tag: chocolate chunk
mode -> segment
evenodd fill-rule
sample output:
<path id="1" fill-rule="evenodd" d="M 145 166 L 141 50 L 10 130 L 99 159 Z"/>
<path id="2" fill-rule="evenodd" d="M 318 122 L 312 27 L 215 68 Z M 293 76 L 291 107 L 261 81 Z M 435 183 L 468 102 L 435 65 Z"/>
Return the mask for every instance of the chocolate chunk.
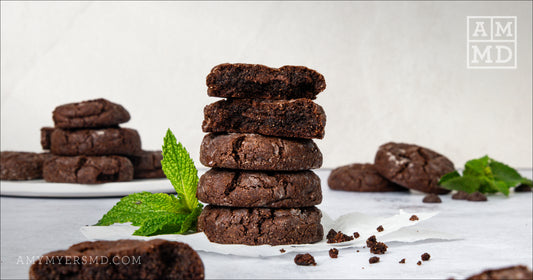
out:
<path id="1" fill-rule="evenodd" d="M 427 253 L 425 253 L 421 255 L 422 262 L 423 261 L 428 261 L 430 259 L 430 255 Z"/>
<path id="2" fill-rule="evenodd" d="M 483 280 L 487 279 L 496 280 L 505 280 L 509 279 L 520 280 L 533 279 L 533 272 L 527 267 L 522 265 L 513 266 L 497 269 L 492 269 L 486 270 L 478 274 L 470 276 L 467 280 Z"/>
<path id="3" fill-rule="evenodd" d="M 466 200 L 469 194 L 467 192 L 463 191 L 458 191 L 452 195 L 452 199 L 459 200 Z"/>
<path id="4" fill-rule="evenodd" d="M 475 193 L 468 194 L 467 199 L 469 201 L 487 201 L 487 197 L 483 194 L 479 192 L 473 192 Z"/>
<path id="5" fill-rule="evenodd" d="M 377 244 L 377 240 L 375 235 L 373 235 L 369 237 L 366 241 L 366 246 L 370 248 L 376 244 Z"/>
<path id="6" fill-rule="evenodd" d="M 129 240 L 84 242 L 73 245 L 69 249 L 50 252 L 44 255 L 34 262 L 29 271 L 29 279 L 41 280 L 48 279 L 170 279 L 204 279 L 204 266 L 200 257 L 191 247 L 184 243 L 167 241 L 160 239 L 148 240 L 150 241 Z"/>
<path id="7" fill-rule="evenodd" d="M 202 126 L 203 132 L 228 133 L 226 132 L 241 133 L 256 133 L 270 136 L 308 139 L 317 138 L 322 139 L 324 136 L 324 132 L 326 121 L 326 116 L 322 107 L 308 99 L 280 100 L 236 99 L 230 99 L 216 102 L 209 105 L 204 108 L 204 120 Z"/>
<path id="8" fill-rule="evenodd" d="M 226 63 L 215 66 L 207 77 L 206 81 L 209 96 L 235 98 L 283 99 L 307 98 L 314 99 L 316 95 L 325 89 L 326 85 L 324 77 L 316 71 L 303 66 L 285 66 L 278 68 L 271 68 L 263 65 L 253 64 L 232 64 Z"/>
<path id="9" fill-rule="evenodd" d="M 121 123 L 127 122 L 130 118 L 130 116 L 126 109 L 120 105 L 109 101 L 105 99 L 96 99 L 92 100 L 67 104 L 56 107 L 53 113 L 53 119 L 55 123 L 55 127 L 68 129 L 79 128 L 101 128 L 115 126 Z"/>
<path id="10" fill-rule="evenodd" d="M 136 130 L 125 128 L 107 128 L 105 129 L 91 129 L 69 130 L 55 129 L 51 135 L 51 153 L 57 155 L 69 156 L 84 155 L 92 156 L 107 155 L 138 155 L 141 151 L 141 142 L 139 134 Z"/>
<path id="11" fill-rule="evenodd" d="M 388 246 L 385 244 L 381 242 L 377 242 L 370 247 L 370 252 L 374 254 L 384 254 L 387 250 Z"/>
<path id="12" fill-rule="evenodd" d="M 333 169 L 328 178 L 328 184 L 331 189 L 340 190 L 360 192 L 382 192 L 403 191 L 407 191 L 408 189 L 389 181 L 379 174 L 373 164 L 353 164 L 344 166 Z"/>
<path id="13" fill-rule="evenodd" d="M 304 254 L 297 254 L 294 259 L 294 262 L 298 265 L 306 266 L 310 266 L 311 265 L 316 266 L 316 263 L 314 257 L 308 253 Z"/>
<path id="14" fill-rule="evenodd" d="M 380 260 L 380 258 L 375 256 L 370 258 L 369 259 L 369 263 L 371 264 L 378 263 Z"/>
<path id="15" fill-rule="evenodd" d="M 327 238 L 327 243 L 338 243 L 350 241 L 354 239 L 354 237 L 344 234 L 340 231 L 338 232 L 336 232 L 336 234 L 330 238 Z M 328 232 L 328 236 L 330 236 L 329 234 Z"/>
<path id="16" fill-rule="evenodd" d="M 379 232 L 385 231 L 384 230 L 384 229 L 382 225 L 378 226 L 376 230 Z"/>
<path id="17" fill-rule="evenodd" d="M 426 203 L 440 203 L 442 202 L 439 196 L 435 194 L 428 194 L 423 198 L 423 202 Z"/>
<path id="18" fill-rule="evenodd" d="M 71 157 L 53 156 L 43 163 L 43 176 L 46 181 L 50 182 L 69 183 L 92 184 L 96 184 L 108 182 L 132 181 L 133 177 L 133 167 L 129 159 L 119 156 L 79 156 Z"/>
<path id="19" fill-rule="evenodd" d="M 411 144 L 397 143 L 390 142 L 380 146 L 375 158 L 375 167 L 382 176 L 391 181 L 407 188 L 416 190 L 427 193 L 445 194 L 451 191 L 438 186 L 438 182 L 442 176 L 455 170 L 453 163 L 444 156 L 426 148 Z"/>
<path id="20" fill-rule="evenodd" d="M 400 260 L 399 263 L 404 264 L 406 260 L 405 258 L 404 258 Z"/>
<path id="21" fill-rule="evenodd" d="M 527 185 L 523 184 L 520 185 L 514 188 L 514 191 L 517 192 L 531 192 L 531 187 Z"/>
<path id="22" fill-rule="evenodd" d="M 292 139 L 271 137 L 254 134 L 207 134 L 203 139 L 200 152 L 200 160 L 203 165 L 210 167 L 249 170 L 278 171 L 297 171 L 318 168 L 322 165 L 322 155 L 316 144 L 312 140 L 300 139 Z"/>
<path id="23" fill-rule="evenodd" d="M 329 254 L 330 258 L 338 258 L 338 253 L 339 253 L 338 249 L 334 248 L 332 248 L 329 250 Z"/>
<path id="24" fill-rule="evenodd" d="M 320 179 L 316 174 L 311 171 L 289 172 L 266 172 L 231 170 L 221 170 L 211 169 L 201 176 L 198 186 L 197 193 L 198 199 L 203 202 L 214 205 L 236 207 L 260 207 L 281 208 L 304 207 L 313 206 L 321 203 L 322 199 L 322 194 L 320 184 Z"/>
<path id="25" fill-rule="evenodd" d="M 0 180 L 31 180 L 43 178 L 42 171 L 44 161 L 51 156 L 49 153 L 16 152 L 16 151 L 2 151 L 0 155 Z"/>
<path id="26" fill-rule="evenodd" d="M 418 216 L 414 215 L 413 215 L 408 219 L 411 221 L 415 221 L 419 220 Z"/>

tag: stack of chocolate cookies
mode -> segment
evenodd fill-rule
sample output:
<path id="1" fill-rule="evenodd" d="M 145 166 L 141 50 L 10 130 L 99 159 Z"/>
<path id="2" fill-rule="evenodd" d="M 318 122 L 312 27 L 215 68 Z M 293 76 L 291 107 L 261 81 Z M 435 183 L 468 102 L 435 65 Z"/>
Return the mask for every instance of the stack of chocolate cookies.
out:
<path id="1" fill-rule="evenodd" d="M 256 245 L 267 244 L 274 245 L 310 243 L 322 240 L 321 211 L 314 206 L 321 203 L 322 198 L 320 178 L 309 169 L 320 168 L 323 156 L 312 138 L 323 139 L 326 117 L 323 108 L 312 101 L 326 86 L 324 77 L 315 71 L 302 66 L 286 66 L 276 69 L 261 65 L 241 64 L 222 64 L 213 68 L 207 78 L 208 96 L 228 98 L 205 106 L 204 112 L 203 131 L 208 133 L 201 144 L 200 160 L 203 165 L 212 168 L 201 177 L 198 185 L 197 196 L 200 201 L 210 204 L 204 208 L 198 220 L 198 229 L 204 232 L 210 241 L 219 243 Z"/>
<path id="2" fill-rule="evenodd" d="M 129 121 L 130 115 L 124 107 L 104 99 L 97 99 L 83 102 L 66 104 L 56 107 L 53 113 L 54 127 L 42 127 L 41 132 L 41 144 L 44 149 L 49 149 L 52 155 L 43 163 L 43 176 L 46 181 L 51 182 L 91 184 L 110 182 L 130 181 L 135 178 L 160 178 L 164 176 L 160 163 L 162 156 L 160 151 L 142 151 L 141 146 L 141 140 L 137 130 L 119 127 L 119 124 Z"/>

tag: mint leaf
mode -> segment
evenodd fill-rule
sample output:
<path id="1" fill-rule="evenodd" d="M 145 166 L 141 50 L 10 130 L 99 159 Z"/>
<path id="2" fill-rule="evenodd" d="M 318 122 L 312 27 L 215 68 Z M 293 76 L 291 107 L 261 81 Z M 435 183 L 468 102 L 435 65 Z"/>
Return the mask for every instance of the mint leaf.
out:
<path id="1" fill-rule="evenodd" d="M 455 171 L 448 173 L 441 177 L 438 183 L 440 185 L 441 185 L 445 182 L 449 180 L 454 178 L 461 177 L 461 176 L 458 171 Z"/>
<path id="2" fill-rule="evenodd" d="M 490 158 L 487 156 L 485 156 L 478 159 L 474 159 L 467 162 L 466 161 L 464 172 L 463 170 L 463 175 L 472 176 L 488 176 L 488 177 L 492 176 L 492 174 L 489 167 L 489 162 Z"/>
<path id="3" fill-rule="evenodd" d="M 176 138 L 169 128 L 164 139 L 164 144 L 162 148 L 163 159 L 161 162 L 163 170 L 166 176 L 170 181 L 176 191 L 179 198 L 184 200 L 187 208 L 190 211 L 194 210 L 198 205 L 198 201 L 196 195 L 198 180 L 197 170 L 192 159 L 186 149 L 182 145 L 181 143 L 177 143 Z"/>
<path id="4" fill-rule="evenodd" d="M 513 187 L 521 183 L 523 180 L 522 176 L 514 169 L 500 162 L 494 161 L 495 160 L 491 161 L 489 165 L 494 175 L 495 180 L 499 180 L 502 181 L 511 187 Z"/>
<path id="5" fill-rule="evenodd" d="M 468 193 L 472 193 L 478 190 L 482 181 L 479 178 L 471 176 L 464 176 L 462 177 L 457 177 L 447 180 L 440 184 L 442 186 L 448 189 L 453 190 L 464 191 Z"/>

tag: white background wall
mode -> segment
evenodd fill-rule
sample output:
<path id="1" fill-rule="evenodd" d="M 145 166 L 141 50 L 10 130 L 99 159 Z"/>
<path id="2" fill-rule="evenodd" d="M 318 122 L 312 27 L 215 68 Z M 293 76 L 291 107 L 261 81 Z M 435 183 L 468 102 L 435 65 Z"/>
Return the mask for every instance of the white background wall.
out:
<path id="1" fill-rule="evenodd" d="M 403 141 L 427 146 L 448 156 L 458 166 L 462 166 L 466 160 L 486 154 L 517 167 L 532 167 L 532 2 L 381 2 L 113 2 L 7 2 L 1 1 L 1 150 L 40 151 L 40 127 L 52 125 L 51 113 L 57 105 L 101 97 L 123 104 L 133 117 L 126 125 L 140 132 L 145 149 L 159 149 L 166 129 L 170 127 L 197 160 L 202 134 L 203 107 L 218 99 L 206 97 L 205 77 L 213 66 L 225 62 L 259 63 L 277 67 L 288 64 L 308 66 L 321 72 L 326 78 L 327 88 L 315 101 L 324 107 L 328 117 L 325 139 L 317 142 L 324 155 L 324 167 L 334 167 L 347 163 L 372 161 L 377 147 L 387 141 Z M 518 17 L 518 68 L 514 70 L 466 70 L 466 15 L 510 15 Z"/>

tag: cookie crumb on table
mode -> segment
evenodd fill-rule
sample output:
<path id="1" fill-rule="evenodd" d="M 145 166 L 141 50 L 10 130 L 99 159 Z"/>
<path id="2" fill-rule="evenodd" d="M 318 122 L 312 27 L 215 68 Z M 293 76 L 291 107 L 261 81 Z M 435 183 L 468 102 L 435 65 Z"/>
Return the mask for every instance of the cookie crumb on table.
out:
<path id="1" fill-rule="evenodd" d="M 379 232 L 385 231 L 384 230 L 384 229 L 382 225 L 378 226 L 376 230 Z"/>
<path id="2" fill-rule="evenodd" d="M 281 254 L 282 253 L 285 253 L 286 252 L 285 249 L 281 248 L 283 249 L 280 249 Z"/>
<path id="3" fill-rule="evenodd" d="M 294 262 L 298 265 L 306 266 L 310 266 L 311 265 L 316 266 L 316 263 L 314 257 L 308 253 L 304 254 L 297 254 L 294 259 Z"/>
<path id="4" fill-rule="evenodd" d="M 415 221 L 419 220 L 418 216 L 414 215 L 413 215 L 408 219 L 411 221 Z"/>
<path id="5" fill-rule="evenodd" d="M 377 240 L 375 235 L 373 235 L 369 237 L 366 241 L 367 248 L 368 247 L 370 248 L 377 243 Z"/>
<path id="6" fill-rule="evenodd" d="M 339 253 L 338 249 L 334 248 L 332 248 L 329 250 L 329 254 L 330 258 L 338 258 L 338 251 Z"/>
<path id="7" fill-rule="evenodd" d="M 327 235 L 327 239 L 328 239 L 327 243 L 338 243 L 343 242 L 350 241 L 354 239 L 354 237 L 343 234 L 341 231 L 337 232 L 335 230 L 331 229 L 328 233 Z"/>
<path id="8" fill-rule="evenodd" d="M 418 261 L 417 264 L 418 265 L 420 266 L 422 263 L 421 261 Z"/>
<path id="9" fill-rule="evenodd" d="M 384 254 L 387 250 L 388 246 L 382 242 L 378 242 L 371 247 L 370 248 L 370 252 L 374 254 Z"/>
<path id="10" fill-rule="evenodd" d="M 380 261 L 380 258 L 375 256 L 373 258 L 372 256 L 369 260 L 370 265 L 371 264 L 376 263 Z"/>
<path id="11" fill-rule="evenodd" d="M 405 258 L 404 258 L 400 260 L 399 263 L 404 264 L 406 260 Z"/>
<path id="12" fill-rule="evenodd" d="M 423 202 L 426 203 L 440 203 L 442 202 L 439 196 L 435 194 L 428 194 L 423 198 Z"/>
<path id="13" fill-rule="evenodd" d="M 360 236 L 361 235 L 357 232 L 354 232 L 353 235 L 355 239 L 359 238 Z"/>
<path id="14" fill-rule="evenodd" d="M 427 253 L 425 253 L 421 255 L 421 259 L 424 261 L 426 261 L 430 259 L 430 255 Z"/>

